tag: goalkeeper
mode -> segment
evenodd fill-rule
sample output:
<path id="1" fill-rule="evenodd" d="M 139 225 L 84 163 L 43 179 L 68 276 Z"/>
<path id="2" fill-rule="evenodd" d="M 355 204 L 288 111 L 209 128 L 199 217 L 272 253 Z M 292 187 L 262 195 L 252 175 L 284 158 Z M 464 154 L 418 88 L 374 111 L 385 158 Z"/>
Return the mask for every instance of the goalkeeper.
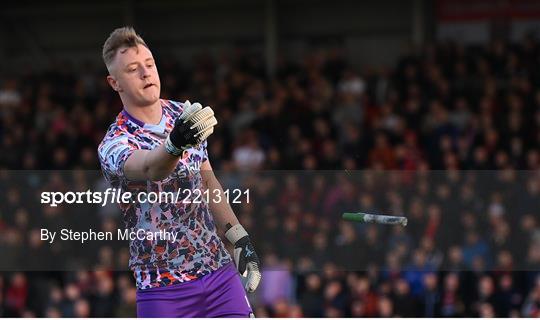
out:
<path id="1" fill-rule="evenodd" d="M 247 233 L 239 223 L 229 204 L 225 202 L 191 203 L 132 203 L 120 204 L 127 229 L 143 229 L 153 232 L 161 230 L 179 233 L 177 242 L 165 239 L 145 240 L 133 240 L 130 244 L 130 267 L 133 271 L 137 287 L 137 314 L 141 317 L 249 317 L 252 313 L 245 291 L 251 292 L 256 289 L 261 278 L 259 260 Z M 215 176 L 208 158 L 206 138 L 212 133 L 217 121 L 211 108 L 187 101 L 183 103 L 160 99 L 160 80 L 152 54 L 142 38 L 131 27 L 123 27 L 113 31 L 103 46 L 103 58 L 109 73 L 107 80 L 113 90 L 118 92 L 124 107 L 108 130 L 98 149 L 101 166 L 105 177 L 113 187 L 132 192 L 176 191 L 181 188 L 223 191 Z M 234 246 L 234 264 L 216 230 L 225 230 L 225 236 Z M 238 272 L 247 278 L 243 286 Z"/>

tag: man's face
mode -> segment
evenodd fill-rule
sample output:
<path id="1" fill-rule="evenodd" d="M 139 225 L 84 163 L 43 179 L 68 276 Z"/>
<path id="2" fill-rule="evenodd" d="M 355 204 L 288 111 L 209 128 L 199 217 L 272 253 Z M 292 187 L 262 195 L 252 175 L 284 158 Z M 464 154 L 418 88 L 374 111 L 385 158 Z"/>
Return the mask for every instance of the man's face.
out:
<path id="1" fill-rule="evenodd" d="M 114 90 L 118 91 L 124 103 L 139 106 L 148 106 L 154 104 L 160 98 L 160 81 L 158 72 L 152 54 L 149 49 L 142 45 L 136 47 L 122 48 L 117 51 L 116 56 L 109 70 L 110 74 L 107 78 L 109 83 Z"/>

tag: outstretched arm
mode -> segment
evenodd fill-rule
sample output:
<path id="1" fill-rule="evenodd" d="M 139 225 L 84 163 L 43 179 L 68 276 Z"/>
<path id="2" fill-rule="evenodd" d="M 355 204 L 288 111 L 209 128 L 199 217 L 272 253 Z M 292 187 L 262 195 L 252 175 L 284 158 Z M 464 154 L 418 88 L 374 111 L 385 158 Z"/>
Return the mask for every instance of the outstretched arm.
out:
<path id="1" fill-rule="evenodd" d="M 199 103 L 192 104 L 187 100 L 183 105 L 184 109 L 180 117 L 176 119 L 175 124 L 171 132 L 163 144 L 152 150 L 136 150 L 129 156 L 124 165 L 124 172 L 126 177 L 130 180 L 147 180 L 156 181 L 164 179 L 172 172 L 184 150 L 205 140 L 213 132 L 213 128 L 217 123 L 214 113 L 210 107 L 203 108 Z"/>
<path id="2" fill-rule="evenodd" d="M 147 180 L 156 181 L 163 179 L 169 175 L 178 163 L 179 157 L 168 153 L 165 149 L 164 145 L 162 145 L 152 150 L 135 150 L 126 161 L 124 165 L 124 172 L 127 179 L 137 181 Z"/>

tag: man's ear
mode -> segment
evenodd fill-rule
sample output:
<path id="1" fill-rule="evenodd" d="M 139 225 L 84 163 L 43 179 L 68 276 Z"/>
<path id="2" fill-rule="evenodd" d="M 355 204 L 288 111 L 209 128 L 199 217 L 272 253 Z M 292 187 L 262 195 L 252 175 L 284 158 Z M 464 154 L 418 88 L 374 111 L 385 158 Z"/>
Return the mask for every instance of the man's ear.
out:
<path id="1" fill-rule="evenodd" d="M 107 77 L 107 81 L 112 88 L 114 90 L 118 92 L 122 92 L 122 89 L 115 78 L 113 76 L 109 75 Z"/>

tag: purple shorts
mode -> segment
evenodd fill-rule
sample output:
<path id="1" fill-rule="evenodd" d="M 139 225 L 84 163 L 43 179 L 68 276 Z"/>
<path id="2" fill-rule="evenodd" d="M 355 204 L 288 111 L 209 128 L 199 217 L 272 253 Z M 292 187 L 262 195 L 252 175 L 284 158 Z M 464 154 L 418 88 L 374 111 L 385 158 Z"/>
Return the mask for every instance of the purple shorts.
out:
<path id="1" fill-rule="evenodd" d="M 166 317 L 170 318 L 185 317 L 195 317 L 199 318 L 210 317 L 250 317 L 252 311 L 234 263 L 230 263 L 214 272 L 198 279 L 175 285 L 164 287 L 146 289 L 137 291 L 137 317 Z"/>

